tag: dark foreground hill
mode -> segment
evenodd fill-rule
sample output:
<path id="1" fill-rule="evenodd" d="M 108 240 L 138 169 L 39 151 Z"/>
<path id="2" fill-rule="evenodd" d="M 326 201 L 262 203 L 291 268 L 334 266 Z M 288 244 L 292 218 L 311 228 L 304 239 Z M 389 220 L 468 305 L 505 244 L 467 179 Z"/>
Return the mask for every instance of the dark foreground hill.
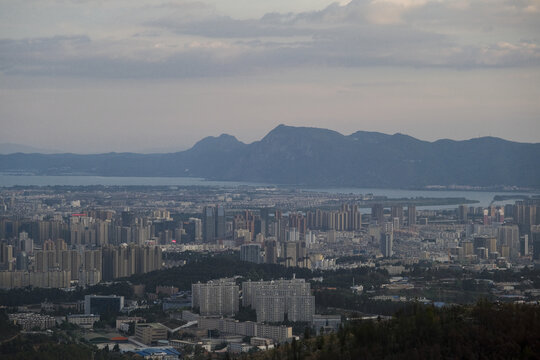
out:
<path id="1" fill-rule="evenodd" d="M 280 125 L 259 141 L 246 144 L 229 135 L 202 139 L 190 149 L 182 152 L 162 154 L 112 153 L 93 155 L 59 154 L 21 154 L 0 155 L 0 172 L 29 172 L 39 175 L 156 176 L 188 176 L 219 180 L 247 181 L 280 184 L 327 186 L 389 187 L 420 187 L 428 185 L 512 186 L 529 187 L 540 187 L 540 143 L 519 143 L 491 137 L 485 137 L 462 141 L 440 140 L 433 142 L 422 141 L 403 134 L 388 135 L 380 133 L 359 131 L 347 136 L 331 130 Z"/>
<path id="2" fill-rule="evenodd" d="M 533 305 L 494 304 L 486 302 L 481 302 L 472 307 L 462 306 L 440 309 L 418 305 L 401 310 L 389 321 L 361 321 L 347 324 L 335 334 L 316 337 L 282 345 L 278 349 L 253 354 L 241 358 L 256 360 L 302 360 L 405 359 L 409 360 L 420 359 L 538 359 L 540 352 L 540 307 Z"/>

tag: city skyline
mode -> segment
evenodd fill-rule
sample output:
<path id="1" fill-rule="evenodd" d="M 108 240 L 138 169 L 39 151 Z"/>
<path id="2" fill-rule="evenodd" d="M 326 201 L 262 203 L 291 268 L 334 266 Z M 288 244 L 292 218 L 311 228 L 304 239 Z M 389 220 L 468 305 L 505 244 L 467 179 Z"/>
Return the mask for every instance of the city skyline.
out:
<path id="1" fill-rule="evenodd" d="M 164 149 L 177 150 L 188 148 L 203 137 L 231 133 L 244 142 L 253 142 L 280 123 L 328 128 L 347 134 L 360 130 L 407 134 L 428 141 L 443 138 L 460 140 L 489 135 L 522 142 L 539 142 L 540 55 L 538 15 L 540 8 L 536 1 L 436 1 L 422 0 L 324 1 L 215 1 L 154 1 L 86 2 L 46 1 L 1 2 L 0 50 L 0 116 L 3 130 L 0 141 L 71 152 L 148 151 Z"/>
<path id="2" fill-rule="evenodd" d="M 486 349 L 508 344 L 507 326 L 499 326 L 501 305 L 537 316 L 540 293 L 540 198 L 537 193 L 490 195 L 491 201 L 477 202 L 464 198 L 420 197 L 411 194 L 405 197 L 391 191 L 382 194 L 318 191 L 269 187 L 231 186 L 90 186 L 0 187 L 0 299 L 3 342 L 10 344 L 33 341 L 51 347 L 49 359 L 74 348 L 96 358 L 111 359 L 152 354 L 166 360 L 194 354 L 194 360 L 212 354 L 236 358 L 241 351 L 272 357 L 278 344 L 338 339 L 344 330 L 367 322 L 372 327 L 397 322 L 407 308 L 434 313 L 490 309 L 497 320 Z M 36 346 L 3 346 L 1 353 L 6 358 L 44 358 Z M 527 328 L 525 340 L 514 334 L 512 350 L 525 341 L 536 345 L 539 331 Z M 34 331 L 45 331 L 52 336 L 33 337 Z M 445 354 L 458 354 L 460 350 L 451 346 Z M 481 347 L 475 347 L 480 355 L 487 352 Z M 444 342 L 434 338 L 434 347 Z M 66 339 L 58 344 L 55 336 Z M 481 323 L 467 318 L 471 325 Z M 399 348 L 388 353 L 400 354 Z M 360 342 L 372 345 L 374 340 Z"/>

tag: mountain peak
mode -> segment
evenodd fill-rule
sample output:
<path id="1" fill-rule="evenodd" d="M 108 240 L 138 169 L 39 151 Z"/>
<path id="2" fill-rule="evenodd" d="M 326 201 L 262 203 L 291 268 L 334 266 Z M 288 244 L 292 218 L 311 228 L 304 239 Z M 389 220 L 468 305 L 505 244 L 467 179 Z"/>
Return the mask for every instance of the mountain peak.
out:
<path id="1" fill-rule="evenodd" d="M 269 132 L 261 141 L 264 142 L 273 141 L 277 139 L 288 139 L 292 137 L 297 138 L 302 138 L 311 137 L 315 139 L 320 139 L 324 137 L 337 137 L 341 138 L 343 135 L 333 130 L 326 129 L 313 127 L 302 127 L 292 126 L 280 124 Z"/>
<path id="2" fill-rule="evenodd" d="M 206 137 L 197 142 L 190 150 L 201 151 L 211 150 L 226 151 L 238 148 L 245 145 L 245 144 L 241 142 L 235 137 L 231 135 L 227 134 L 222 134 L 216 137 L 212 136 Z"/>

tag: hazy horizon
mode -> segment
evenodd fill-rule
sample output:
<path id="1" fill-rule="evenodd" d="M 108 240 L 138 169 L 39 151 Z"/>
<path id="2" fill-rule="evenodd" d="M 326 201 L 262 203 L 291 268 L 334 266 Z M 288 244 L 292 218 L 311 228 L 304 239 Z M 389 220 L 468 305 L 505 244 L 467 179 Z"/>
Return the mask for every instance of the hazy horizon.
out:
<path id="1" fill-rule="evenodd" d="M 239 141 L 246 144 L 250 144 L 260 140 L 267 134 L 264 134 L 261 138 L 250 141 L 243 141 L 233 134 L 231 133 L 223 133 L 215 136 L 211 135 L 203 137 L 194 141 L 192 144 L 183 146 L 179 144 L 176 146 L 165 147 L 146 148 L 139 150 L 114 151 L 92 152 L 70 152 L 77 154 L 97 154 L 111 152 L 129 152 L 145 154 L 160 153 L 168 153 L 185 151 L 190 149 L 198 142 L 207 137 L 218 137 L 222 135 L 229 135 L 234 137 Z M 37 148 L 30 145 L 9 143 L 0 143 L 0 154 L 25 153 L 32 153 L 55 154 L 62 153 L 71 151 L 64 151 L 57 149 L 53 149 Z M 432 142 L 440 140 L 449 140 L 456 141 L 471 140 L 486 137 L 491 137 L 491 135 L 487 135 L 461 139 L 454 139 L 444 138 L 429 140 L 415 138 L 422 141 Z M 337 130 L 332 129 L 320 128 L 309 126 L 297 126 L 300 127 L 314 128 L 335 131 L 343 135 L 348 136 L 353 134 L 358 131 L 365 131 L 363 130 L 359 130 L 348 133 L 343 133 Z M 386 133 L 374 131 L 373 132 L 389 135 L 401 134 L 411 136 L 408 134 L 404 134 L 399 132 L 391 133 Z M 291 125 L 283 124 L 279 124 L 291 127 Z M 503 140 L 512 141 L 508 139 L 499 138 Z M 519 142 L 523 144 L 528 142 Z"/>

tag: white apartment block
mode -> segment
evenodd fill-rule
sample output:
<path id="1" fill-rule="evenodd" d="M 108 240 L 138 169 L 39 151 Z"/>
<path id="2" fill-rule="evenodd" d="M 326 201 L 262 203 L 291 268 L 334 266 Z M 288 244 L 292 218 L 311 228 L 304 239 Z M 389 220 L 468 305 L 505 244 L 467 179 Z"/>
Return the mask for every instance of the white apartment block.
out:
<path id="1" fill-rule="evenodd" d="M 250 306 L 257 311 L 257 322 L 281 322 L 285 320 L 285 313 L 289 321 L 302 321 L 311 322 L 315 309 L 315 300 L 311 293 L 310 284 L 303 279 L 293 279 L 291 280 L 261 281 L 255 282 L 250 281 L 242 283 L 243 297 L 243 306 Z"/>
<path id="2" fill-rule="evenodd" d="M 220 280 L 210 281 L 204 284 L 202 283 L 192 284 L 192 308 L 199 308 L 201 316 L 222 315 L 234 315 L 239 310 L 239 287 L 235 282 L 228 279 Z"/>

